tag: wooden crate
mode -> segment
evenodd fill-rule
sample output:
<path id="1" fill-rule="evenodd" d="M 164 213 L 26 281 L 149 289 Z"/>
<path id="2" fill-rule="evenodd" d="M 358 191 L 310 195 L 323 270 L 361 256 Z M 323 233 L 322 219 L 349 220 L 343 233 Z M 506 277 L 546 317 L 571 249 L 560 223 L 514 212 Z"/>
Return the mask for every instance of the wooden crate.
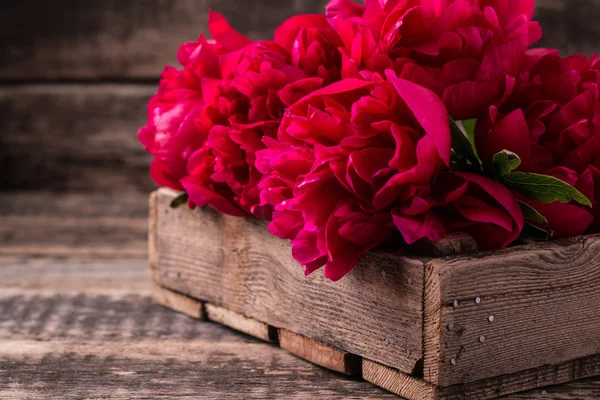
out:
<path id="1" fill-rule="evenodd" d="M 264 221 L 226 216 L 209 209 L 191 211 L 187 208 L 171 209 L 170 204 L 178 193 L 161 188 L 150 198 L 150 260 L 157 302 L 197 318 L 209 319 L 270 342 L 323 367 L 362 378 L 408 399 L 487 399 L 532 388 L 562 383 L 600 374 L 600 234 L 556 242 L 516 247 L 493 253 L 472 253 L 476 246 L 468 238 L 454 237 L 420 251 L 431 256 L 416 256 L 377 251 L 368 254 L 348 276 L 336 283 L 326 280 L 319 272 L 307 277 L 291 256 L 289 243 L 270 235 Z"/>

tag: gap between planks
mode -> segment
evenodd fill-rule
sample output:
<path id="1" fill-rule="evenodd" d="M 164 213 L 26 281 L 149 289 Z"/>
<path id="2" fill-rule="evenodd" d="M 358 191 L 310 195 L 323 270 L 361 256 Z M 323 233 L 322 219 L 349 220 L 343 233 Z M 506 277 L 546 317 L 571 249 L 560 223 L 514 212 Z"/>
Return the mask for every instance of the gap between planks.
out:
<path id="1" fill-rule="evenodd" d="M 360 376 L 362 369 L 362 357 L 336 349 L 327 345 L 285 329 L 279 329 L 265 323 L 221 307 L 208 303 L 203 302 L 153 283 L 153 299 L 157 303 L 173 310 L 187 315 L 193 318 L 212 321 L 229 327 L 233 329 L 273 344 L 278 344 L 285 350 L 316 365 L 351 376 Z"/>

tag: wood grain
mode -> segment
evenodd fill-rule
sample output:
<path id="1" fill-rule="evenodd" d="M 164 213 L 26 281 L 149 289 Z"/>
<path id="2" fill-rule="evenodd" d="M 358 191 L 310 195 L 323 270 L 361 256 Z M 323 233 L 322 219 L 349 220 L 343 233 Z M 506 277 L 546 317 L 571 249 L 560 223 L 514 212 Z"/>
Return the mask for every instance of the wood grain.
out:
<path id="1" fill-rule="evenodd" d="M 596 0 L 537 0 L 534 18 L 540 22 L 543 30 L 543 38 L 535 47 L 549 47 L 559 49 L 564 56 L 579 53 L 584 53 L 588 55 L 592 55 L 600 50 L 600 43 L 598 39 L 600 31 L 597 21 L 600 16 L 600 1 Z"/>
<path id="2" fill-rule="evenodd" d="M 186 315 L 196 319 L 206 319 L 206 313 L 203 303 L 197 300 L 192 298 L 161 287 L 156 284 L 152 284 L 152 297 L 155 303 Z"/>
<path id="3" fill-rule="evenodd" d="M 406 249 L 407 252 L 423 254 L 423 255 L 431 257 L 445 257 L 449 256 L 474 253 L 478 253 L 478 245 L 474 238 L 469 234 L 457 232 L 449 235 L 434 243 L 427 240 L 422 240 L 415 243 Z"/>
<path id="4" fill-rule="evenodd" d="M 425 379 L 440 386 L 449 386 L 527 370 L 544 365 L 561 365 L 572 360 L 600 353 L 600 343 L 598 332 L 600 317 L 597 311 L 600 307 L 600 236 L 589 236 L 557 242 L 518 247 L 506 251 L 469 257 L 461 257 L 433 260 L 427 267 L 426 297 L 434 291 L 434 297 L 429 302 L 440 307 L 437 324 L 427 320 L 430 307 L 426 305 Z M 576 368 L 571 379 L 598 373 L 597 369 L 585 367 L 582 372 Z"/>
<path id="5" fill-rule="evenodd" d="M 156 79 L 164 65 L 176 63 L 176 54 L 179 44 L 196 39 L 199 33 L 206 33 L 207 9 L 212 8 L 225 14 L 233 26 L 254 39 L 271 39 L 274 28 L 291 15 L 302 13 L 323 12 L 326 0 L 302 0 L 291 2 L 279 2 L 271 0 L 254 1 L 251 7 L 232 0 L 207 0 L 203 1 L 185 0 L 145 0 L 141 3 L 133 0 L 105 0 L 101 3 L 72 0 L 63 0 L 58 8 L 53 0 L 24 0 L 13 4 L 0 15 L 0 58 L 4 61 L 0 67 L 0 79 L 8 80 L 45 79 Z M 558 47 L 565 55 L 577 52 L 593 53 L 599 49 L 597 20 L 600 15 L 600 2 L 596 0 L 537 0 L 536 16 L 544 30 L 544 39 L 538 46 Z"/>
<path id="6" fill-rule="evenodd" d="M 430 384 L 424 381 L 377 363 L 373 362 L 369 360 L 363 359 L 362 370 L 363 368 L 363 378 L 368 381 L 391 392 L 410 400 L 437 400 L 437 388 Z"/>
<path id="7" fill-rule="evenodd" d="M 160 398 L 180 399 L 189 398 L 214 399 L 240 398 L 249 399 L 279 398 L 302 399 L 318 397 L 338 399 L 394 399 L 392 395 L 365 382 L 349 381 L 338 375 L 305 362 L 274 346 L 268 345 L 215 324 L 195 320 L 156 305 L 148 295 L 124 294 L 42 294 L 27 290 L 17 295 L 7 295 L 0 290 L 0 399 L 66 399 L 97 398 L 125 399 Z"/>
<path id="8" fill-rule="evenodd" d="M 70 257 L 9 256 L 2 254 L 0 258 L 0 294 L 16 294 L 28 292 L 35 293 L 98 293 L 133 293 L 149 296 L 151 292 L 151 283 L 148 270 L 148 262 L 143 259 L 119 258 L 125 256 L 116 253 L 112 259 L 97 259 Z"/>
<path id="9" fill-rule="evenodd" d="M 347 277 L 336 283 L 326 280 L 320 271 L 307 278 L 298 264 L 292 259 L 289 244 L 271 235 L 262 221 L 224 216 L 208 209 L 192 211 L 184 208 L 174 210 L 168 207 L 175 194 L 161 190 L 156 198 L 158 202 L 156 223 L 159 273 L 154 275 L 160 285 L 233 311 L 280 328 L 284 328 L 341 350 L 393 366 L 404 372 L 411 373 L 422 356 L 422 292 L 424 265 L 421 259 L 412 259 L 381 252 L 372 252 Z M 300 307 L 307 299 L 312 303 L 310 308 Z"/>
<path id="10" fill-rule="evenodd" d="M 245 398 L 338 399 L 398 399 L 394 395 L 365 382 L 349 380 L 290 355 L 285 351 L 212 323 L 197 321 L 154 304 L 151 299 L 146 259 L 83 260 L 75 257 L 50 258 L 0 257 L 0 400 L 24 399 L 33 400 L 53 398 L 68 399 L 95 398 L 127 399 L 165 397 L 176 399 L 198 398 L 217 399 Z M 600 399 L 600 377 L 508 396 L 504 400 L 587 400 Z"/>
<path id="11" fill-rule="evenodd" d="M 297 334 L 286 329 L 279 329 L 279 341 L 280 347 L 301 358 L 328 369 L 348 375 L 353 376 L 361 376 L 362 368 L 362 359 L 355 355 L 338 350 L 309 338 Z"/>
<path id="12" fill-rule="evenodd" d="M 529 370 L 478 381 L 462 385 L 455 385 L 438 390 L 438 400 L 475 399 L 490 399 L 507 394 L 526 390 L 532 387 L 540 387 L 558 384 L 600 374 L 600 355 L 595 355 L 572 361 L 562 363 L 558 365 L 547 365 Z M 544 390 L 538 390 L 537 394 L 541 392 L 543 398 Z"/>
<path id="13" fill-rule="evenodd" d="M 277 329 L 264 323 L 223 308 L 210 304 L 206 304 L 206 309 L 207 315 L 210 320 L 224 325 L 246 334 L 271 343 L 277 342 Z"/>
<path id="14" fill-rule="evenodd" d="M 62 0 L 59 7 L 54 0 L 24 0 L 13 4 L 0 15 L 0 59 L 4 60 L 0 68 L 0 80 L 53 79 L 156 79 L 165 65 L 175 64 L 178 46 L 182 43 L 195 40 L 200 33 L 207 33 L 207 15 L 210 8 L 225 14 L 233 26 L 253 39 L 272 39 L 273 30 L 290 15 L 306 12 L 324 12 L 325 0 L 303 0 L 292 2 L 281 2 L 270 0 L 253 1 L 251 6 L 232 0 L 142 0 L 105 0 L 98 2 L 71 0 Z"/>
<path id="15" fill-rule="evenodd" d="M 18 256 L 52 256 L 56 257 L 73 256 L 103 258 L 145 257 L 147 253 L 146 245 L 147 227 L 147 204 L 144 193 L 124 193 L 118 196 L 104 193 L 82 194 L 75 193 L 59 194 L 48 192 L 22 192 L 0 192 L 0 254 Z"/>
<path id="16" fill-rule="evenodd" d="M 40 190 L 70 192 L 93 192 L 116 196 L 127 196 L 132 193 L 149 193 L 154 186 L 147 172 L 151 156 L 144 151 L 137 138 L 137 130 L 145 123 L 147 102 L 156 89 L 155 85 L 102 84 L 95 85 L 74 84 L 70 85 L 12 85 L 0 87 L 0 119 L 4 122 L 0 139 L 0 169 L 11 172 L 0 174 L 0 189 L 7 191 Z"/>

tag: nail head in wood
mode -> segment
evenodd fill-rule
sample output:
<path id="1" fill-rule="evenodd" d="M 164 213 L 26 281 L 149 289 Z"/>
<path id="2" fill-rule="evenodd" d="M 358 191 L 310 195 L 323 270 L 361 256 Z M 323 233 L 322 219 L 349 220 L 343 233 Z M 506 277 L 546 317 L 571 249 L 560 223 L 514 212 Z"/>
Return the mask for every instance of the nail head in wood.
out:
<path id="1" fill-rule="evenodd" d="M 480 305 L 481 302 L 481 298 L 480 297 L 476 297 L 475 299 L 475 303 L 478 305 Z"/>
<path id="2" fill-rule="evenodd" d="M 458 307 L 459 303 L 458 300 L 454 300 L 453 302 L 453 306 L 454 308 Z"/>
<path id="3" fill-rule="evenodd" d="M 484 335 L 482 335 L 479 337 L 479 341 L 482 343 L 484 343 L 486 339 Z"/>
<path id="4" fill-rule="evenodd" d="M 491 315 L 488 317 L 488 320 L 491 324 L 494 320 L 495 319 L 493 315 Z"/>
<path id="5" fill-rule="evenodd" d="M 450 360 L 450 364 L 452 365 L 456 365 L 457 362 L 455 358 L 451 358 Z"/>
<path id="6" fill-rule="evenodd" d="M 455 327 L 454 323 L 449 323 L 447 327 L 448 329 L 449 330 L 453 330 Z"/>

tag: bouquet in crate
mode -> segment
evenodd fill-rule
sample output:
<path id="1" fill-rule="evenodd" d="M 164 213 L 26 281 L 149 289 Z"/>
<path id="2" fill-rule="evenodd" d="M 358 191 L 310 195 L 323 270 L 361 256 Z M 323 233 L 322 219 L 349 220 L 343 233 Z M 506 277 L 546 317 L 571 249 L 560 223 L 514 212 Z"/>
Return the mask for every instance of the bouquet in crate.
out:
<path id="1" fill-rule="evenodd" d="M 227 214 L 268 219 L 270 233 L 291 241 L 293 256 L 309 274 L 322 267 L 327 278 L 337 281 L 349 272 L 363 254 L 378 246 L 400 242 L 437 241 L 456 231 L 472 234 L 481 250 L 500 249 L 519 241 L 563 238 L 598 230 L 600 223 L 600 139 L 598 93 L 600 70 L 598 56 L 561 57 L 556 50 L 533 47 L 543 34 L 533 18 L 534 0 L 365 0 L 364 5 L 345 0 L 331 0 L 324 14 L 293 16 L 276 29 L 272 40 L 252 41 L 233 29 L 219 13 L 210 12 L 208 26 L 212 40 L 203 36 L 181 46 L 177 57 L 183 68 L 165 68 L 157 95 L 150 100 L 147 125 L 139 131 L 139 139 L 154 157 L 150 171 L 156 183 L 186 193 L 175 202 L 210 207 Z"/>

